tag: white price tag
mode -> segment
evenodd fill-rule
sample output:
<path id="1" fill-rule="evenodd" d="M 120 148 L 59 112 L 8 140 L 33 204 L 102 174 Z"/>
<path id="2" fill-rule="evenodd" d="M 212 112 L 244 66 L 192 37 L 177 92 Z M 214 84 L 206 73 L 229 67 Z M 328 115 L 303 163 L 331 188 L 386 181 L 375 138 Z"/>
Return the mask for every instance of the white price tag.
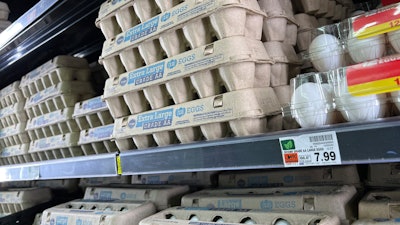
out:
<path id="1" fill-rule="evenodd" d="M 284 164 L 285 167 L 317 166 L 328 165 L 336 165 L 341 164 L 341 157 L 338 143 L 336 133 L 337 132 L 331 131 L 329 132 L 323 132 L 290 137 L 279 138 L 280 145 Z"/>

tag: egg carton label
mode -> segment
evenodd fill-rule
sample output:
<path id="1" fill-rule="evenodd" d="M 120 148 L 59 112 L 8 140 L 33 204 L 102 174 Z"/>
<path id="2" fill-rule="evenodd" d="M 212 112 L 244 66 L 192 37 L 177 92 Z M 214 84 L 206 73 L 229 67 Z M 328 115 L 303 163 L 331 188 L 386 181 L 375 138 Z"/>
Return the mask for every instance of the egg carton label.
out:
<path id="1" fill-rule="evenodd" d="M 16 104 L 8 106 L 9 107 L 1 108 L 0 111 L 0 118 L 2 118 L 15 114 L 19 113 L 24 109 L 20 107 L 22 106 L 21 105 L 23 104 L 17 103 Z"/>
<path id="2" fill-rule="evenodd" d="M 79 144 L 84 144 L 102 141 L 106 140 L 110 140 L 112 137 L 113 130 L 114 128 L 114 124 L 110 124 L 110 125 L 103 126 L 90 129 L 86 131 L 86 130 L 81 131 Z"/>
<path id="3" fill-rule="evenodd" d="M 20 134 L 26 131 L 25 130 L 26 123 L 18 123 L 18 124 L 4 128 L 0 129 L 0 138 L 3 138 L 15 135 Z"/>
<path id="4" fill-rule="evenodd" d="M 108 110 L 106 103 L 103 101 L 101 96 L 100 96 L 93 98 L 76 104 L 74 113 L 74 117 L 82 116 L 87 115 L 94 113 L 98 111 L 103 111 Z"/>
<path id="5" fill-rule="evenodd" d="M 222 122 L 242 118 L 260 118 L 280 111 L 280 105 L 272 88 L 256 88 L 230 92 L 220 95 L 196 100 L 160 109 L 134 115 L 122 118 L 116 120 L 113 135 L 114 138 L 127 138 L 133 135 L 151 134 L 158 131 L 174 130 L 180 128 L 191 127 L 216 122 Z"/>
<path id="6" fill-rule="evenodd" d="M 4 148 L 1 152 L 1 157 L 7 157 L 15 155 L 19 155 L 28 153 L 28 146 L 27 144 L 24 144 L 20 145 L 12 146 Z"/>
<path id="7" fill-rule="evenodd" d="M 66 109 L 59 110 L 34 118 L 29 121 L 28 122 L 27 126 L 27 130 L 30 130 L 39 128 L 47 126 L 58 123 L 64 122 L 72 119 L 72 116 L 73 108 L 64 108 Z"/>
<path id="8" fill-rule="evenodd" d="M 61 148 L 66 148 L 70 147 L 77 146 L 77 141 L 79 137 L 79 133 L 69 133 L 71 134 L 52 136 L 52 137 L 40 139 L 33 142 L 29 150 L 30 152 L 39 151 Z"/>
<path id="9" fill-rule="evenodd" d="M 98 22 L 103 19 L 107 16 L 116 11 L 116 10 L 121 8 L 127 4 L 131 2 L 133 2 L 133 0 L 114 0 L 110 1 L 107 1 L 102 4 L 99 11 L 97 21 L 95 22 Z"/>

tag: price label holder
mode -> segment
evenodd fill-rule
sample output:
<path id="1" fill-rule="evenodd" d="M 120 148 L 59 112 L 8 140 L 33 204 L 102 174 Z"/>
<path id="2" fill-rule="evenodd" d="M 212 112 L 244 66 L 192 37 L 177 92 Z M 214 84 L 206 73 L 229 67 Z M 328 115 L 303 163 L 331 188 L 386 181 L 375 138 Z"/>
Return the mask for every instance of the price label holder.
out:
<path id="1" fill-rule="evenodd" d="M 363 63 L 358 64 L 344 68 L 346 75 L 348 90 L 349 93 L 354 96 L 362 96 L 374 94 L 378 94 L 391 92 L 400 90 L 400 54 L 396 54 L 379 59 Z"/>
<path id="2" fill-rule="evenodd" d="M 313 166 L 336 165 L 341 165 L 341 156 L 337 139 L 336 132 L 334 131 L 329 132 L 323 132 L 287 137 L 279 138 L 283 161 L 285 167 L 294 167 Z"/>
<path id="3" fill-rule="evenodd" d="M 378 9 L 372 12 L 367 13 L 351 19 L 353 30 L 353 35 L 359 39 L 363 39 L 371 37 L 377 35 L 394 31 L 400 29 L 400 4 L 396 4 Z"/>

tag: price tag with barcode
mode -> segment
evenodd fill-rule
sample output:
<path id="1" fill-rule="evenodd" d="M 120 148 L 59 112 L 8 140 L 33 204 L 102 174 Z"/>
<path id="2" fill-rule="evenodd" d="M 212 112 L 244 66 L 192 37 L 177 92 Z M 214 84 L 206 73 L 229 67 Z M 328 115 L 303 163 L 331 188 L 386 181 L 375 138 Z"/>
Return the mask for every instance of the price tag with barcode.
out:
<path id="1" fill-rule="evenodd" d="M 323 132 L 310 134 L 306 134 L 298 136 L 287 137 L 279 138 L 280 145 L 284 164 L 285 167 L 319 166 L 326 165 L 337 165 L 341 164 L 341 157 L 338 143 L 336 133 L 337 132 L 332 131 L 328 132 Z"/>

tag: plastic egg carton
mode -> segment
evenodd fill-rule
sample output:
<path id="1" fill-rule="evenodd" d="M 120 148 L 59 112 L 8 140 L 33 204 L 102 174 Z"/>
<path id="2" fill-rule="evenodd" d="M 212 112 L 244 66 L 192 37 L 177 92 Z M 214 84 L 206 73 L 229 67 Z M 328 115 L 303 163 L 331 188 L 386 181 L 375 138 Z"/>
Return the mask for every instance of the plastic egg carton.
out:
<path id="1" fill-rule="evenodd" d="M 23 100 L 24 101 L 19 101 L 18 103 L 6 107 L 2 107 L 0 110 L 0 127 L 7 127 L 15 125 L 19 123 L 27 122 L 28 118 L 24 109 L 25 101 Z"/>
<path id="2" fill-rule="evenodd" d="M 74 200 L 45 210 L 43 211 L 41 225 L 63 224 L 64 225 L 87 224 L 96 225 L 111 225 L 115 224 L 124 225 L 135 225 L 139 224 L 139 221 L 155 213 L 155 208 L 153 204 L 149 202 L 137 202 L 115 201 L 108 201 L 104 202 L 81 200 Z"/>
<path id="3" fill-rule="evenodd" d="M 36 140 L 30 143 L 29 151 L 34 161 L 42 161 L 46 160 L 67 158 L 71 157 L 75 157 L 85 155 L 81 148 L 78 144 L 79 136 L 79 132 L 73 132 L 75 133 L 64 134 Z"/>
<path id="4" fill-rule="evenodd" d="M 28 120 L 26 130 L 29 136 L 32 141 L 49 137 L 57 135 L 70 133 L 73 132 L 79 132 L 80 130 L 76 122 L 72 117 L 74 110 L 73 106 L 71 107 L 62 109 L 33 118 Z"/>
<path id="5" fill-rule="evenodd" d="M 210 172 L 206 171 L 207 172 L 188 172 L 169 174 L 154 174 L 132 175 L 132 184 L 142 184 L 175 185 L 180 185 L 203 186 L 213 186 L 217 183 L 214 179 L 218 173 L 214 171 Z"/>
<path id="6" fill-rule="evenodd" d="M 262 170 L 256 171 L 244 171 L 240 172 L 236 171 L 232 172 L 223 172 L 218 175 L 218 185 L 222 188 L 247 188 L 270 187 L 279 187 L 308 186 L 341 185 L 353 185 L 357 187 L 361 186 L 359 175 L 355 165 L 349 166 L 338 166 L 316 167 L 289 169 Z"/>
<path id="7" fill-rule="evenodd" d="M 372 164 L 368 165 L 368 175 L 366 183 L 366 185 L 374 187 L 400 187 L 400 163 L 386 163 L 384 164 Z"/>
<path id="8" fill-rule="evenodd" d="M 24 101 L 25 101 L 25 98 L 22 93 L 19 87 L 20 83 L 21 82 L 18 81 L 14 82 L 4 88 L 0 90 L 0 103 L 2 108 L 3 108 L 14 105 L 19 102 Z"/>
<path id="9" fill-rule="evenodd" d="M 128 185 L 124 188 L 116 188 L 112 187 L 108 188 L 104 187 L 87 187 L 85 193 L 84 198 L 85 200 L 102 201 L 116 200 L 133 201 L 147 201 L 151 202 L 155 205 L 157 210 L 162 210 L 170 207 L 179 205 L 182 196 L 190 191 L 188 186 L 161 185 Z"/>
<path id="10" fill-rule="evenodd" d="M 164 225 L 172 223 L 180 225 L 195 224 L 217 224 L 219 223 L 236 225 L 243 224 L 271 224 L 275 225 L 282 224 L 300 225 L 304 224 L 335 225 L 339 225 L 340 223 L 339 219 L 335 216 L 327 213 L 315 212 L 310 212 L 292 211 L 288 212 L 278 211 L 264 211 L 244 209 L 243 210 L 221 209 L 212 209 L 203 207 L 199 208 L 191 207 L 176 207 L 167 209 L 145 219 L 140 222 L 140 225 Z"/>
<path id="11" fill-rule="evenodd" d="M 361 199 L 358 205 L 358 219 L 367 219 L 380 218 L 385 219 L 398 218 L 400 214 L 398 210 L 400 203 L 400 191 L 398 190 L 384 191 L 376 190 L 368 193 Z"/>
<path id="12" fill-rule="evenodd" d="M 93 128 L 87 130 L 83 130 L 80 132 L 80 136 L 78 144 L 82 147 L 82 149 L 85 153 L 85 155 L 96 154 L 107 153 L 118 152 L 118 148 L 115 142 L 111 140 L 114 126 L 114 123 L 109 125 L 101 126 Z M 128 148 L 123 150 L 129 150 Z"/>
<path id="13" fill-rule="evenodd" d="M 151 134 L 158 146 L 162 146 L 174 143 L 176 142 L 175 134 L 181 143 L 186 143 L 200 140 L 201 134 L 208 140 L 223 138 L 227 136 L 228 125 L 236 136 L 244 136 L 266 132 L 267 126 L 266 115 L 278 114 L 280 110 L 280 105 L 272 88 L 267 87 L 265 88 L 255 88 L 229 92 L 224 94 L 196 100 L 185 103 L 137 114 L 122 118 L 116 120 L 113 135 L 115 139 L 123 139 L 132 138 L 137 148 L 145 148 L 154 145 Z"/>
<path id="14" fill-rule="evenodd" d="M 141 0 L 137 1 L 133 0 L 123 0 L 118 2 L 112 1 L 107 1 L 102 4 L 96 20 L 96 26 L 101 29 L 106 39 L 110 39 L 122 32 L 124 32 L 133 27 L 175 6 L 184 1 L 182 0 L 173 0 L 169 1 L 155 0 Z"/>
<path id="15" fill-rule="evenodd" d="M 38 116 L 69 107 L 73 107 L 77 102 L 85 100 L 94 96 L 94 92 L 89 82 L 74 81 L 68 82 L 63 82 L 45 89 L 35 94 L 28 98 L 25 105 L 25 109 L 29 118 L 31 119 Z"/>
<path id="16" fill-rule="evenodd" d="M 1 152 L 1 160 L 3 165 L 20 164 L 26 163 L 29 162 L 33 162 L 33 160 L 30 154 L 28 154 L 29 146 L 30 145 L 26 143 L 26 144 L 17 145 L 3 148 Z"/>
<path id="17" fill-rule="evenodd" d="M 79 186 L 83 188 L 90 187 L 99 186 L 103 187 L 113 185 L 130 184 L 131 178 L 131 176 L 116 176 L 112 177 L 105 177 L 85 178 L 81 178 L 79 182 Z"/>
<path id="18" fill-rule="evenodd" d="M 114 118 L 120 118 L 120 117 L 145 111 L 151 108 L 158 108 L 169 104 L 169 94 L 175 104 L 181 103 L 193 99 L 193 89 L 195 89 L 198 96 L 202 98 L 220 94 L 221 83 L 225 86 L 228 91 L 254 87 L 265 87 L 270 85 L 270 69 L 272 62 L 262 43 L 262 42 L 244 37 L 230 37 L 186 52 L 119 76 L 114 78 L 109 78 L 106 82 L 103 96 Z M 180 83 L 183 87 L 174 86 L 173 83 Z"/>
<path id="19" fill-rule="evenodd" d="M 8 6 L 7 3 L 3 2 L 0 2 L 0 20 L 8 20 L 8 18 L 10 11 Z"/>
<path id="20" fill-rule="evenodd" d="M 90 72 L 88 62 L 83 58 L 79 58 L 71 56 L 61 55 L 53 58 L 37 68 L 33 70 L 21 78 L 20 87 L 25 97 L 28 98 L 33 95 L 45 89 L 64 81 L 89 81 L 90 76 Z"/>
<path id="21" fill-rule="evenodd" d="M 195 0 L 188 0 L 118 35 L 114 38 L 105 41 L 100 61 L 104 66 L 110 77 L 115 77 L 127 71 L 131 71 L 144 65 L 143 60 L 146 65 L 162 60 L 164 56 L 170 57 L 186 51 L 188 47 L 193 48 L 212 43 L 215 38 L 219 40 L 229 37 L 236 36 L 245 36 L 251 39 L 257 40 L 261 40 L 264 13 L 260 9 L 259 5 L 256 0 L 240 1 L 242 0 L 225 0 L 221 1 L 207 0 L 200 3 Z"/>
<path id="22" fill-rule="evenodd" d="M 26 143 L 29 143 L 30 141 L 28 134 L 25 130 L 26 125 L 25 121 L 24 123 L 21 123 L 0 129 L 0 146 L 3 148 Z"/>
<path id="23" fill-rule="evenodd" d="M 73 117 L 76 121 L 80 129 L 82 130 L 95 127 L 108 125 L 113 123 L 114 121 L 107 106 L 105 101 L 103 101 L 102 96 L 98 96 L 85 101 L 79 102 L 75 104 L 75 108 L 74 110 Z"/>

